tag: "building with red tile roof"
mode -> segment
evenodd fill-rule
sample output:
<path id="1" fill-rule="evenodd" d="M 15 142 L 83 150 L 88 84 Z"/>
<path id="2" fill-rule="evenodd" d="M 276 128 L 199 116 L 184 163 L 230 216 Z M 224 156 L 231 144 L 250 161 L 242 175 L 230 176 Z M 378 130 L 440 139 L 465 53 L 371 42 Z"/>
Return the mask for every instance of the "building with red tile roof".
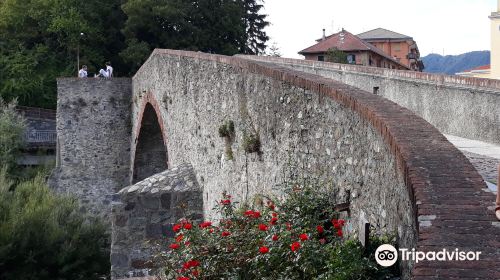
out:
<path id="1" fill-rule="evenodd" d="M 407 66 L 412 70 L 417 71 L 422 71 L 424 68 L 423 62 L 420 58 L 420 54 L 417 43 L 412 37 L 389 30 L 382 28 L 377 28 L 372 30 L 361 33 L 356 35 L 361 39 L 371 44 L 380 49 L 399 62 Z"/>
<path id="2" fill-rule="evenodd" d="M 489 63 L 488 65 L 484 65 L 470 69 L 464 71 L 459 73 L 456 73 L 456 75 L 474 77 L 483 77 L 483 76 L 487 78 L 490 73 L 491 67 L 491 66 Z"/>
<path id="3" fill-rule="evenodd" d="M 329 50 L 334 48 L 346 53 L 349 63 L 353 64 L 403 70 L 410 70 L 409 67 L 401 63 L 373 45 L 363 40 L 349 32 L 343 29 L 344 30 L 319 40 L 316 44 L 305 49 L 298 53 L 302 55 L 308 60 L 316 60 L 323 61 L 328 60 L 327 54 Z"/>

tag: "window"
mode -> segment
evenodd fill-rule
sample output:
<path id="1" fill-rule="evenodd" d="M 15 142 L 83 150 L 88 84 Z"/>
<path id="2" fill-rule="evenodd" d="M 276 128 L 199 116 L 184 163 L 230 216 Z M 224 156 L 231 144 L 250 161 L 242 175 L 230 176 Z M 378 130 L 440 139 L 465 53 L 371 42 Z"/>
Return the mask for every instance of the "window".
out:
<path id="1" fill-rule="evenodd" d="M 401 49 L 401 43 L 394 43 L 394 51 L 400 51 Z"/>
<path id="2" fill-rule="evenodd" d="M 318 56 L 318 61 L 324 61 L 324 57 L 325 56 L 322 55 Z"/>
<path id="3" fill-rule="evenodd" d="M 356 56 L 354 54 L 350 54 L 347 56 L 347 60 L 349 64 L 356 64 Z"/>

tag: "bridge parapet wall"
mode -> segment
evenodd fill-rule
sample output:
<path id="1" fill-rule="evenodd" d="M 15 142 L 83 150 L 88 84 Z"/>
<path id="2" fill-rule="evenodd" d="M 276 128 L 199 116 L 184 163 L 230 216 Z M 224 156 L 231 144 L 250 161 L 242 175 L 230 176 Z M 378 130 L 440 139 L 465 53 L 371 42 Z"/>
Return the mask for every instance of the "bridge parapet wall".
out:
<path id="1" fill-rule="evenodd" d="M 500 80 L 445 75 L 360 66 L 294 59 L 256 56 L 238 56 L 242 58 L 271 63 L 304 72 L 316 74 L 325 77 L 383 96 L 412 111 L 436 127 L 443 133 L 496 144 L 500 144 Z"/>

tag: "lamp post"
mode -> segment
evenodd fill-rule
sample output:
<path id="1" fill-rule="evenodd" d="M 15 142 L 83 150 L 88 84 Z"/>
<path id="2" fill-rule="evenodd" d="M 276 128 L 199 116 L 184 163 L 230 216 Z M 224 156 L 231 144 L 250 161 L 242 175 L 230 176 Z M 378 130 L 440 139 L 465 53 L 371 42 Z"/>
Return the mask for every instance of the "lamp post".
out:
<path id="1" fill-rule="evenodd" d="M 80 38 L 84 36 L 84 33 L 80 33 L 79 38 L 78 36 L 77 49 L 77 77 L 79 76 L 80 62 L 80 55 L 79 57 L 80 48 L 79 43 L 80 45 Z"/>

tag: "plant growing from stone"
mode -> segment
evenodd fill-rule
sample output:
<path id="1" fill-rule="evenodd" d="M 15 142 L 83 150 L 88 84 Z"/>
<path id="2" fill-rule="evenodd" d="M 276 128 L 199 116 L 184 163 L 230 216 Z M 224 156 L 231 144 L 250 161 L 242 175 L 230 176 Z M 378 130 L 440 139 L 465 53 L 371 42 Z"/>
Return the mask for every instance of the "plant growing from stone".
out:
<path id="1" fill-rule="evenodd" d="M 227 121 L 219 127 L 219 131 L 218 129 L 219 135 L 221 137 L 230 138 L 234 137 L 235 132 L 234 123 L 234 122 L 230 120 L 228 121 Z"/>
<path id="2" fill-rule="evenodd" d="M 233 141 L 235 135 L 235 131 L 234 122 L 230 120 L 224 123 L 224 124 L 220 126 L 218 132 L 219 132 L 219 136 L 224 138 L 225 140 L 225 149 L 226 159 L 229 160 L 233 160 L 234 158 L 233 152 L 231 147 L 232 139 Z"/>
<path id="3" fill-rule="evenodd" d="M 243 148 L 246 153 L 260 153 L 261 151 L 261 143 L 258 134 L 251 134 L 249 135 L 245 135 L 243 141 Z"/>
<path id="4" fill-rule="evenodd" d="M 381 279 L 392 274 L 388 271 L 379 269 L 373 260 L 368 259 L 369 254 L 357 242 L 344 240 L 343 231 L 346 221 L 338 218 L 326 196 L 311 186 L 290 185 L 287 189 L 283 200 L 263 199 L 261 204 L 252 207 L 246 206 L 238 208 L 230 195 L 225 194 L 214 209 L 221 218 L 216 221 L 204 221 L 199 224 L 183 218 L 172 227 L 176 237 L 167 244 L 168 250 L 160 255 L 160 264 L 164 266 L 167 278 L 180 280 L 193 279 Z M 350 252 L 344 256 L 345 251 Z"/>

